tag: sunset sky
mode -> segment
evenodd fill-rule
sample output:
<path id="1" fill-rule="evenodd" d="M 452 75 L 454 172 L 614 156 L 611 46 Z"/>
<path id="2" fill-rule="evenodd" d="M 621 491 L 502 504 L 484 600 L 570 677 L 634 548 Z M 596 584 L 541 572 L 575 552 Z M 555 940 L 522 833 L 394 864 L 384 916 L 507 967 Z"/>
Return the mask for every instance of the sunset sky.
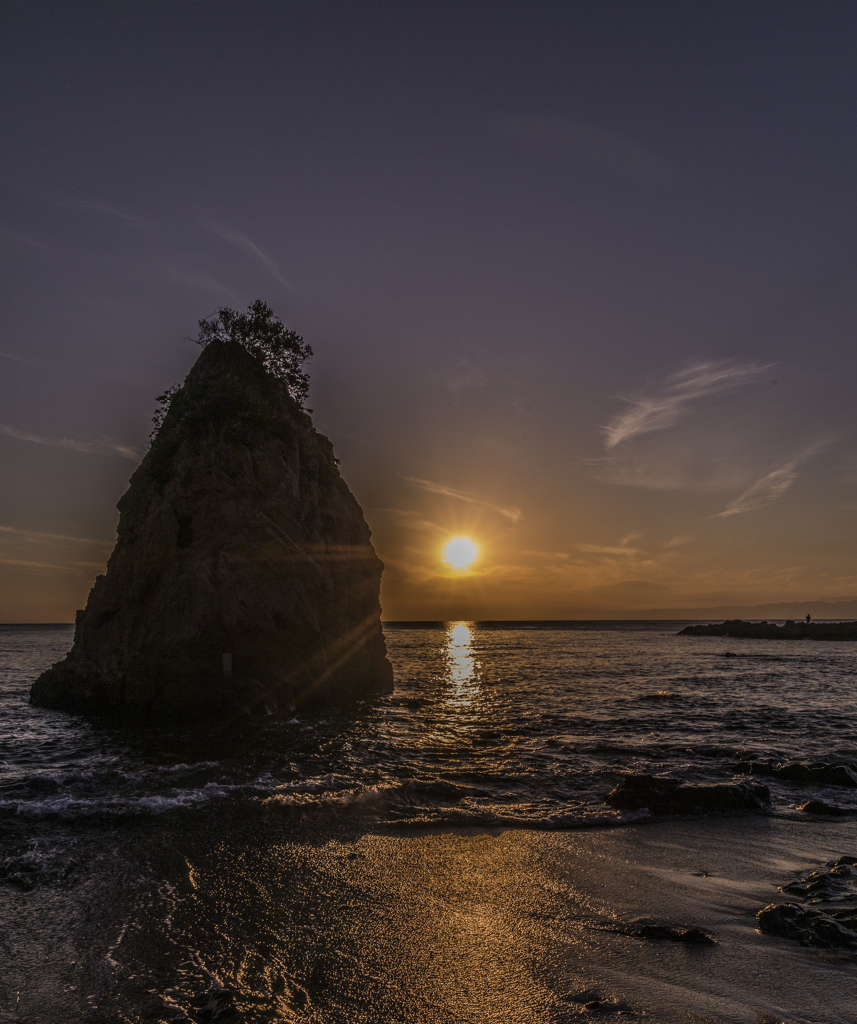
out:
<path id="1" fill-rule="evenodd" d="M 200 350 L 188 341 L 201 317 L 262 298 L 313 346 L 310 403 L 317 427 L 330 437 L 386 565 L 382 599 L 385 619 L 587 618 L 789 606 L 791 613 L 857 615 L 857 466 L 855 229 L 857 5 L 780 0 L 448 2 L 281 0 L 69 4 L 44 2 L 1 5 L 2 149 L 0 183 L 0 622 L 71 621 L 113 547 L 119 498 L 145 447 L 157 394 L 184 377 Z M 468 570 L 442 561 L 451 537 L 468 537 L 480 551 Z"/>

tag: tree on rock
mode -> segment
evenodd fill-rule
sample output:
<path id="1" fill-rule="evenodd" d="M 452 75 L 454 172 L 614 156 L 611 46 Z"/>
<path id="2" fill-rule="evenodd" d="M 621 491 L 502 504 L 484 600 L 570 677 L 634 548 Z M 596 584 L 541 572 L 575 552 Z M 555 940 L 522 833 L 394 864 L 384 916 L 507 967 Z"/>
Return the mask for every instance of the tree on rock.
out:
<path id="1" fill-rule="evenodd" d="M 309 387 L 309 376 L 301 367 L 312 355 L 312 349 L 299 334 L 287 328 L 263 300 L 255 300 L 244 314 L 224 306 L 212 319 L 199 320 L 199 334 L 196 342 L 204 348 L 214 340 L 237 342 L 262 362 L 267 370 L 286 384 L 292 396 L 303 406 Z"/>
<path id="2" fill-rule="evenodd" d="M 290 395 L 304 408 L 309 386 L 309 375 L 302 369 L 303 365 L 313 354 L 311 348 L 298 333 L 286 327 L 264 300 L 256 300 L 242 313 L 227 307 L 221 308 L 214 317 L 198 321 L 199 333 L 195 341 L 204 348 L 214 341 L 238 343 L 263 364 L 268 373 L 285 383 Z M 173 401 L 182 391 L 182 385 L 176 384 L 157 397 L 158 406 L 153 416 L 153 428 L 150 434 L 150 448 L 164 421 Z"/>

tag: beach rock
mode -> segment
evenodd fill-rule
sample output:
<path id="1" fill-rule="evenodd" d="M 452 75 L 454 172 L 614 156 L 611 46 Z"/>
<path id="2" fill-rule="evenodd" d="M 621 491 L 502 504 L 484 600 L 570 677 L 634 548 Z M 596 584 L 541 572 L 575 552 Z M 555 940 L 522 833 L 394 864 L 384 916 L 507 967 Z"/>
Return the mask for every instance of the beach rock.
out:
<path id="1" fill-rule="evenodd" d="M 843 816 L 850 813 L 848 809 L 833 805 L 820 800 L 810 800 L 797 808 L 797 809 L 813 815 Z"/>
<path id="2" fill-rule="evenodd" d="M 853 886 L 857 878 L 857 858 L 844 856 L 828 866 L 828 870 L 812 872 L 803 879 L 796 880 L 779 887 L 783 892 L 806 899 L 809 903 L 826 902 L 833 902 L 845 900 L 853 901 L 857 908 L 857 892 Z"/>
<path id="3" fill-rule="evenodd" d="M 623 1000 L 614 1000 L 603 997 L 598 993 L 592 990 L 586 990 L 577 993 L 561 996 L 562 1001 L 578 1004 L 579 1008 L 576 1012 L 582 1016 L 607 1014 L 635 1015 L 635 1011 Z"/>
<path id="4" fill-rule="evenodd" d="M 341 477 L 330 441 L 314 429 L 311 418 L 260 361 L 238 343 L 215 341 L 202 350 L 119 505 L 118 539 L 104 576 L 98 576 L 85 609 L 77 615 L 74 644 L 69 656 L 35 680 L 30 701 L 40 706 L 87 712 L 119 711 L 158 718 L 219 718 L 289 710 L 296 700 L 319 699 L 335 702 L 392 690 L 392 674 L 381 629 L 379 591 L 383 565 L 376 555 L 360 507 Z"/>
<path id="5" fill-rule="evenodd" d="M 762 932 L 798 941 L 803 945 L 838 950 L 857 950 L 857 856 L 842 856 L 835 861 L 827 863 L 826 870 L 816 870 L 804 877 L 780 886 L 782 892 L 800 899 L 802 903 L 771 904 L 758 912 L 757 919 Z"/>
<path id="6" fill-rule="evenodd" d="M 605 798 L 605 802 L 614 807 L 624 809 L 647 809 L 655 815 L 718 812 L 730 812 L 765 809 L 770 806 L 770 792 L 766 786 L 748 783 L 741 783 L 733 785 L 685 785 L 674 779 L 656 777 L 651 775 L 627 775 Z"/>
<path id="7" fill-rule="evenodd" d="M 669 925 L 646 921 L 639 921 L 613 929 L 618 932 L 632 937 L 658 941 L 667 941 L 711 945 L 715 944 L 715 939 L 711 936 L 697 928 L 679 928 Z"/>
<path id="8" fill-rule="evenodd" d="M 841 764 L 831 764 L 823 762 L 776 762 L 768 760 L 760 761 L 739 761 L 730 765 L 731 770 L 738 774 L 749 774 L 766 776 L 800 784 L 835 785 L 850 788 L 857 788 L 857 772 L 853 763 Z"/>
<path id="9" fill-rule="evenodd" d="M 758 912 L 757 918 L 761 932 L 798 941 L 801 945 L 833 949 L 857 950 L 857 910 L 823 910 L 789 903 L 785 904 L 771 904 Z"/>

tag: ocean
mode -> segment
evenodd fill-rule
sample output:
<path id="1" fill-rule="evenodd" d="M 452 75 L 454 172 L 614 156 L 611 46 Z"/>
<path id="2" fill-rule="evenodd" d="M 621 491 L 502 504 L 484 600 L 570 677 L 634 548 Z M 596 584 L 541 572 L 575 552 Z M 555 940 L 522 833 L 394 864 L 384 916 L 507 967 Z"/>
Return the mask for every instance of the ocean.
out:
<path id="1" fill-rule="evenodd" d="M 347 707 L 301 710 L 289 720 L 250 721 L 218 730 L 181 726 L 137 729 L 28 706 L 32 679 L 68 651 L 70 626 L 0 626 L 0 921 L 0 1021 L 281 1021 L 333 1022 L 561 1021 L 610 1012 L 650 1021 L 844 1022 L 857 1020 L 857 956 L 818 950 L 756 931 L 755 912 L 785 898 L 777 887 L 843 853 L 857 855 L 857 788 L 767 776 L 772 808 L 766 813 L 653 820 L 648 811 L 611 808 L 603 798 L 627 773 L 665 776 L 695 784 L 748 781 L 747 764 L 794 762 L 857 765 L 857 644 L 678 637 L 682 622 L 385 623 L 385 634 L 397 684 L 393 694 Z M 642 917 L 709 929 L 717 944 L 697 949 L 631 937 L 626 922 Z M 813 799 L 833 810 L 818 817 L 799 809 Z"/>

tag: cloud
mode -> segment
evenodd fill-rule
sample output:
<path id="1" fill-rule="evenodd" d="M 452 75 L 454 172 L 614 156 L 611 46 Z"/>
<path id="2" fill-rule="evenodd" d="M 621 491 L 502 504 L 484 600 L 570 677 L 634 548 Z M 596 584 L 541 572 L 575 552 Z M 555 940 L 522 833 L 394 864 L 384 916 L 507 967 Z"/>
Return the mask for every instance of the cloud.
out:
<path id="1" fill-rule="evenodd" d="M 670 376 L 660 393 L 654 396 L 628 400 L 632 408 L 615 418 L 605 427 L 606 447 L 611 448 L 633 437 L 670 427 L 683 415 L 691 404 L 707 396 L 755 382 L 775 364 L 738 364 L 729 360 L 696 363 Z"/>
<path id="2" fill-rule="evenodd" d="M 53 205 L 68 209 L 76 209 L 100 213 L 140 226 L 144 226 L 147 222 L 139 216 L 102 201 L 76 198 L 61 198 L 53 201 Z"/>
<path id="3" fill-rule="evenodd" d="M 0 351 L 0 358 L 6 359 L 42 369 L 51 368 L 48 364 L 39 362 L 11 353 Z"/>
<path id="4" fill-rule="evenodd" d="M 817 443 L 778 469 L 774 470 L 755 482 L 714 517 L 723 518 L 760 508 L 773 502 L 789 489 L 798 476 L 797 467 L 830 443 L 830 440 Z"/>
<path id="5" fill-rule="evenodd" d="M 584 553 L 631 557 L 644 554 L 642 550 L 624 546 L 618 547 L 597 545 L 593 544 L 579 544 L 575 546 Z"/>
<path id="6" fill-rule="evenodd" d="M 488 376 L 482 368 L 468 366 L 469 360 L 461 360 L 459 372 L 445 382 L 446 387 L 452 395 L 455 402 L 459 402 L 463 393 L 485 387 L 488 382 Z"/>
<path id="7" fill-rule="evenodd" d="M 440 484 L 416 478 L 404 477 L 408 481 L 425 490 L 488 508 L 509 519 L 516 525 L 522 518 L 522 513 L 520 509 L 515 507 L 505 508 L 483 500 L 463 491 Z"/>
<path id="8" fill-rule="evenodd" d="M 649 184 L 669 184 L 679 180 L 680 174 L 673 165 L 637 142 L 623 136 L 590 124 L 565 118 L 538 114 L 527 114 L 502 118 L 498 125 L 502 134 L 518 143 L 569 162 L 586 164 L 597 170 Z"/>
<path id="9" fill-rule="evenodd" d="M 55 255 L 66 256 L 66 253 L 54 246 L 34 238 L 14 232 L 0 224 L 0 234 L 12 240 L 23 243 L 33 248 L 48 252 Z"/>
<path id="10" fill-rule="evenodd" d="M 77 543 L 93 544 L 104 546 L 113 546 L 115 541 L 96 540 L 91 538 L 84 538 L 66 535 L 58 535 L 47 533 L 19 529 L 0 525 L 0 533 L 11 534 L 22 537 L 43 539 L 48 540 L 69 541 Z"/>
<path id="11" fill-rule="evenodd" d="M 733 501 L 721 512 L 715 516 L 723 518 L 759 508 L 772 502 L 786 491 L 798 476 L 797 470 L 798 460 L 793 460 L 784 466 L 771 472 L 749 487 L 746 491 Z"/>
<path id="12" fill-rule="evenodd" d="M 546 552 L 535 550 L 524 550 L 520 553 L 526 555 L 550 559 L 560 559 L 564 560 L 570 557 L 568 553 L 564 552 Z"/>
<path id="13" fill-rule="evenodd" d="M 66 565 L 61 565 L 50 563 L 10 559 L 0 559 L 0 564 L 17 566 L 31 568 L 46 569 L 56 571 L 76 571 L 76 569 Z"/>
<path id="14" fill-rule="evenodd" d="M 0 434 L 24 441 L 86 453 L 116 455 L 136 461 L 140 460 L 140 451 L 134 448 L 104 441 L 87 441 L 74 439 L 46 437 L 19 430 L 8 425 L 0 424 Z"/>
<path id="15" fill-rule="evenodd" d="M 250 255 L 265 267 L 272 277 L 295 294 L 299 294 L 292 284 L 286 279 L 273 259 L 246 236 L 212 225 L 208 225 L 209 229 L 216 235 L 222 239 L 229 242 Z"/>

